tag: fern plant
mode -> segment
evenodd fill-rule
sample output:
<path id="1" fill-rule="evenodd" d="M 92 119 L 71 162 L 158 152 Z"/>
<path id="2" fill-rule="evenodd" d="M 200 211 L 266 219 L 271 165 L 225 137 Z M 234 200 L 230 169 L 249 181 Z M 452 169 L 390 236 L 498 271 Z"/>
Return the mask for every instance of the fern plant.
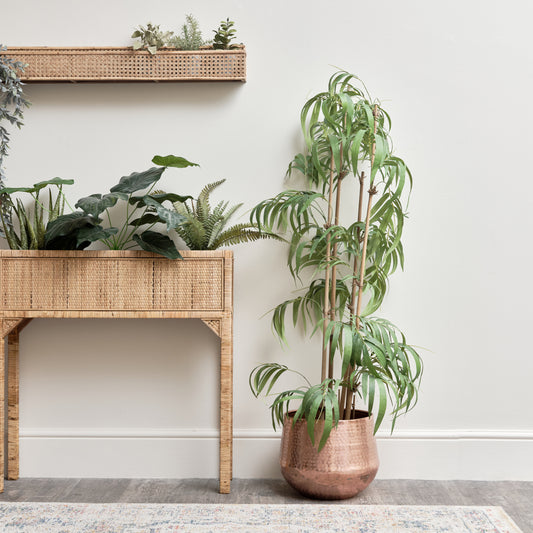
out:
<path id="1" fill-rule="evenodd" d="M 177 213 L 186 220 L 175 230 L 190 250 L 214 250 L 221 247 L 268 238 L 281 239 L 276 235 L 267 231 L 260 231 L 255 223 L 241 223 L 227 227 L 230 219 L 243 203 L 229 207 L 229 201 L 221 201 L 213 209 L 210 204 L 210 194 L 227 180 L 223 179 L 209 184 L 204 187 L 196 200 L 191 199 L 187 202 L 177 202 L 173 204 Z"/>

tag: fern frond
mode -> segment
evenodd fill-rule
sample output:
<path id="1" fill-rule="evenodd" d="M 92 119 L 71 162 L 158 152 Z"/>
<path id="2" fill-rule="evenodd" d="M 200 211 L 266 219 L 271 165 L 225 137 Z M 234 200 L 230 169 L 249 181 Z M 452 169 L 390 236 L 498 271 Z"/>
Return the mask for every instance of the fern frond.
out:
<path id="1" fill-rule="evenodd" d="M 198 216 L 201 220 L 206 221 L 210 214 L 211 208 L 209 202 L 209 197 L 213 190 L 219 186 L 227 180 L 223 179 L 206 185 L 199 194 L 197 202 L 197 212 Z"/>
<path id="2" fill-rule="evenodd" d="M 192 214 L 190 209 L 186 202 L 175 202 L 174 201 L 173 206 L 177 213 L 188 218 Z"/>
<path id="3" fill-rule="evenodd" d="M 204 227 L 199 220 L 194 218 L 190 218 L 188 222 L 182 225 L 187 229 L 192 246 L 189 245 L 190 248 L 194 250 L 201 250 L 206 249 L 207 239 L 207 235 Z"/>
<path id="4" fill-rule="evenodd" d="M 224 217 L 224 213 L 227 208 L 229 204 L 229 201 L 223 202 L 225 201 L 221 201 L 215 208 L 213 211 L 212 215 L 214 218 L 216 222 Z"/>
<path id="5" fill-rule="evenodd" d="M 207 247 L 210 249 L 216 241 L 218 237 L 223 229 L 226 221 L 223 219 L 219 219 L 212 228 L 210 236 Z"/>
<path id="6" fill-rule="evenodd" d="M 189 231 L 183 226 L 179 226 L 175 228 L 175 230 L 178 235 L 184 242 L 186 246 L 190 249 L 195 249 L 194 244 L 191 239 Z"/>
<path id="7" fill-rule="evenodd" d="M 213 244 L 211 249 L 216 249 L 223 246 L 233 245 L 246 242 L 252 242 L 261 239 L 267 239 L 271 238 L 280 241 L 284 241 L 284 239 L 277 235 L 266 231 L 261 231 L 254 225 L 247 223 L 243 223 L 232 226 L 222 233 L 221 233 L 219 237 Z"/>
<path id="8" fill-rule="evenodd" d="M 231 207 L 227 213 L 224 213 L 224 217 L 225 223 L 227 223 L 233 215 L 235 212 L 237 210 L 244 204 L 240 203 L 236 205 L 232 207 Z"/>

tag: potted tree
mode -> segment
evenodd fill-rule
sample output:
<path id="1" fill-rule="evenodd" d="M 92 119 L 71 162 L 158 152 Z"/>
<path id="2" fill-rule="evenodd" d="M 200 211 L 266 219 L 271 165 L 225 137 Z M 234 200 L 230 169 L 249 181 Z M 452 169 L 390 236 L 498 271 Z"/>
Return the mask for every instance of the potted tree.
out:
<path id="1" fill-rule="evenodd" d="M 348 498 L 363 490 L 375 477 L 378 465 L 374 434 L 382 422 L 388 405 L 392 411 L 392 430 L 398 415 L 411 409 L 416 403 L 422 364 L 418 352 L 407 343 L 404 334 L 389 321 L 374 315 L 384 300 L 389 276 L 405 262 L 401 240 L 405 216 L 402 201 L 411 184 L 411 175 L 404 161 L 392 153 L 389 116 L 377 101 L 372 100 L 362 82 L 352 74 L 340 71 L 330 78 L 327 90 L 306 101 L 301 113 L 301 123 L 307 151 L 296 156 L 289 166 L 288 176 L 297 171 L 305 177 L 306 189 L 288 190 L 257 205 L 250 216 L 260 227 L 286 235 L 290 243 L 288 262 L 290 272 L 301 285 L 301 294 L 283 302 L 274 309 L 272 322 L 274 331 L 285 342 L 285 316 L 290 313 L 293 323 L 322 334 L 320 380 L 315 385 L 306 379 L 302 387 L 275 394 L 271 407 L 273 426 L 283 425 L 281 460 L 282 473 L 289 483 L 303 494 L 326 499 Z M 290 369 L 278 363 L 266 363 L 255 368 L 249 376 L 253 395 L 270 394 L 275 384 Z M 289 409 L 292 401 L 300 402 L 295 412 Z M 358 398 L 367 408 L 361 411 L 355 403 Z"/>

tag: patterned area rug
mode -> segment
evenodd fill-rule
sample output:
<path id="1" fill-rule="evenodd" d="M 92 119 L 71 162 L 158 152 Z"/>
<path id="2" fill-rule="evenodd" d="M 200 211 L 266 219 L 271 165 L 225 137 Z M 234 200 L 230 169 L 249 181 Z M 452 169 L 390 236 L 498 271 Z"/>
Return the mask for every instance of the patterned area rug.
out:
<path id="1" fill-rule="evenodd" d="M 82 504 L 60 503 L 0 503 L 0 532 L 32 533 L 146 533 L 183 531 L 188 532 L 259 532 L 290 533 L 319 532 L 438 533 L 514 533 L 521 532 L 501 507 L 346 505 L 330 504 L 279 505 L 185 504 Z"/>

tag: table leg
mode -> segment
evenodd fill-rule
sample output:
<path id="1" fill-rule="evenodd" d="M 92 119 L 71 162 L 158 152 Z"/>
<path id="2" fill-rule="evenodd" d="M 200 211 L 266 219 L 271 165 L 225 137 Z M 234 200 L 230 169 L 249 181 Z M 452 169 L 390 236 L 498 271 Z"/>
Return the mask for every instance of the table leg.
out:
<path id="1" fill-rule="evenodd" d="M 233 423 L 233 354 L 232 317 L 228 316 L 221 320 L 221 358 L 220 407 L 220 454 L 219 493 L 226 494 L 230 493 L 230 488 L 232 476 Z"/>
<path id="2" fill-rule="evenodd" d="M 4 488 L 4 456 L 5 438 L 4 434 L 5 420 L 5 357 L 5 337 L 2 335 L 0 342 L 0 411 L 1 415 L 0 418 L 0 492 L 3 492 Z M 4 321 L 0 321 L 2 327 Z"/>
<path id="3" fill-rule="evenodd" d="M 11 480 L 15 480 L 19 478 L 19 329 L 15 328 L 8 336 L 7 366 L 8 380 L 7 401 L 8 405 L 7 410 L 7 479 Z"/>

